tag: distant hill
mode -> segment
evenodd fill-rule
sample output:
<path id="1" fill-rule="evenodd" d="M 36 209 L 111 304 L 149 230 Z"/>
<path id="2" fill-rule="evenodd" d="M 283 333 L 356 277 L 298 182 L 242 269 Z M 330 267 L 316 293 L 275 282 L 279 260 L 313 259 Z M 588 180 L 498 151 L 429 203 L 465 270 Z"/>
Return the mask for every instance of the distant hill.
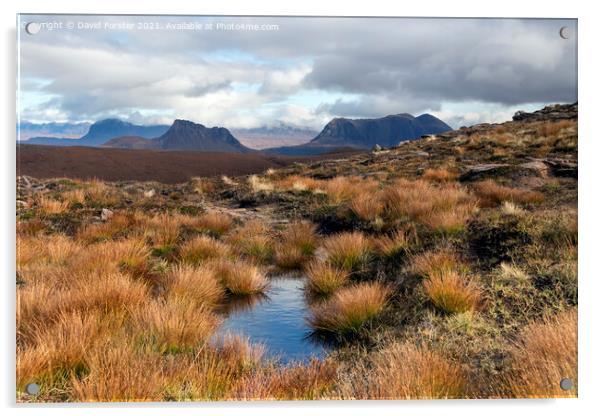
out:
<path id="1" fill-rule="evenodd" d="M 142 137 L 138 136 L 121 136 L 109 140 L 100 146 L 102 147 L 115 148 L 130 149 L 148 149 L 157 148 L 157 144 L 155 140 Z"/>
<path id="2" fill-rule="evenodd" d="M 400 142 L 419 138 L 424 135 L 441 133 L 452 130 L 450 126 L 430 114 L 424 114 L 418 117 L 407 114 L 398 114 L 375 119 L 359 119 L 337 118 L 331 120 L 315 138 L 308 143 L 296 146 L 284 146 L 266 149 L 266 153 L 293 155 L 300 155 L 323 154 L 344 148 L 365 149 L 371 149 L 377 144 L 383 147 L 392 147 L 398 145 Z"/>
<path id="3" fill-rule="evenodd" d="M 22 121 L 17 125 L 18 137 L 19 140 L 26 140 L 35 137 L 60 138 L 66 138 L 70 139 L 79 138 L 87 133 L 91 124 L 86 122 L 77 123 L 61 122 L 37 123 L 26 121 Z"/>
<path id="4" fill-rule="evenodd" d="M 203 151 L 224 152 L 245 153 L 253 151 L 244 146 L 230 133 L 228 129 L 221 127 L 213 127 L 209 128 L 204 125 L 185 120 L 177 119 L 172 125 L 167 132 L 156 139 L 157 144 L 157 148 L 168 150 L 188 150 Z"/>
<path id="5" fill-rule="evenodd" d="M 279 123 L 272 126 L 264 126 L 256 128 L 238 129 L 231 129 L 232 134 L 243 144 L 254 149 L 260 149 L 285 146 L 293 146 L 307 143 L 317 135 L 318 131 L 312 129 L 299 127 L 283 123 Z"/>
<path id="6" fill-rule="evenodd" d="M 348 146 L 357 148 L 370 149 L 377 144 L 384 147 L 396 146 L 399 142 L 419 138 L 423 135 L 442 133 L 453 129 L 444 122 L 429 114 L 424 114 L 418 117 L 414 117 L 409 114 L 398 114 L 375 119 L 358 119 L 336 118 L 329 122 L 318 136 L 311 141 L 309 145 Z"/>
<path id="7" fill-rule="evenodd" d="M 124 136 L 139 136 L 143 138 L 153 138 L 161 135 L 169 129 L 169 126 L 163 125 L 150 125 L 148 126 L 138 125 L 117 119 L 106 119 L 97 122 L 91 125 L 87 133 L 78 139 L 73 139 L 49 137 L 33 137 L 26 141 L 29 144 L 38 144 L 60 146 L 100 146 L 112 138 Z"/>

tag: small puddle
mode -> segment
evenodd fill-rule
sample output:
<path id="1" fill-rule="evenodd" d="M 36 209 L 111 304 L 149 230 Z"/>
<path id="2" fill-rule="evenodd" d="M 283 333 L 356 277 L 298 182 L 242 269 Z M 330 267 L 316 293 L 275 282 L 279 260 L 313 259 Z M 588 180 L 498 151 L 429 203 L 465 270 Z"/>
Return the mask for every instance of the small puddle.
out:
<path id="1" fill-rule="evenodd" d="M 306 320 L 308 316 L 308 307 L 303 289 L 305 280 L 301 277 L 279 276 L 271 278 L 270 287 L 264 296 L 236 300 L 230 303 L 225 313 L 225 320 L 216 335 L 220 337 L 229 334 L 241 335 L 249 338 L 252 343 L 260 343 L 264 345 L 266 354 L 269 358 L 276 358 L 281 364 L 287 364 L 293 361 L 308 362 L 311 357 L 322 358 L 327 352 L 324 344 L 310 337 L 312 331 Z"/>

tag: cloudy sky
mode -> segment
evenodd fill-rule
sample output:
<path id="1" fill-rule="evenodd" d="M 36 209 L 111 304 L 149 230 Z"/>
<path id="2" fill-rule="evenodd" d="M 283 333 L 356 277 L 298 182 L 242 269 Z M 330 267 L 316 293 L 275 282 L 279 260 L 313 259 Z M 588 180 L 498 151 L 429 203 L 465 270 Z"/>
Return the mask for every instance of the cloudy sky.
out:
<path id="1" fill-rule="evenodd" d="M 229 128 L 256 127 L 280 122 L 319 129 L 333 117 L 375 117 L 406 112 L 418 115 L 429 111 L 455 127 L 477 123 L 508 120 L 517 109 L 532 110 L 549 103 L 577 101 L 576 44 L 576 22 L 572 20 L 340 18 L 286 18 L 114 16 L 41 16 L 23 15 L 21 19 L 19 33 L 19 108 L 21 120 L 38 122 L 93 121 L 109 117 L 116 117 L 138 123 L 170 123 L 176 118 L 184 118 L 210 126 L 225 126 Z M 29 28 L 40 29 L 34 34 L 28 34 L 24 26 L 31 21 L 38 24 Z M 559 37 L 559 28 L 566 26 L 570 35 L 568 40 Z"/>

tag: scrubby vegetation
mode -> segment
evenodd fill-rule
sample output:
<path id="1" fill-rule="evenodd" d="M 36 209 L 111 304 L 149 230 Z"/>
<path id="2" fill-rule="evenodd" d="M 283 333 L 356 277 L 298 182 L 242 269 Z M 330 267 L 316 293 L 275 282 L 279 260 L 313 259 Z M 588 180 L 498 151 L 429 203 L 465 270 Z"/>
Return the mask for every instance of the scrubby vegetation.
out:
<path id="1" fill-rule="evenodd" d="M 19 178 L 17 216 L 17 391 L 19 401 L 332 399 L 353 398 L 389 399 L 577 396 L 577 123 L 575 118 L 557 121 L 537 119 L 468 128 L 378 152 L 295 165 L 248 177 L 196 178 L 178 186 L 146 182 L 111 183 L 94 180 Z M 329 340 L 329 353 L 324 359 L 280 365 L 256 346 L 239 337 L 217 340 L 213 337 L 224 318 L 223 310 L 231 303 L 269 291 L 271 276 L 294 272 L 305 284 L 310 324 L 319 338 Z M 36 381 L 42 389 L 38 397 L 24 394 L 25 384 Z M 560 378 L 571 378 L 575 388 L 566 392 L 559 387 Z"/>

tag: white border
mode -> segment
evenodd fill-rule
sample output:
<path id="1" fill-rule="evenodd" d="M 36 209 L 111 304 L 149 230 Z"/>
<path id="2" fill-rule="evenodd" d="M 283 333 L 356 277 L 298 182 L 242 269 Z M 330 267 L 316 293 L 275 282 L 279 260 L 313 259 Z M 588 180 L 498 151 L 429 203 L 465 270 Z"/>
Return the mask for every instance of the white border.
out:
<path id="1" fill-rule="evenodd" d="M 600 196 L 602 142 L 600 74 L 601 70 L 598 40 L 602 40 L 600 14 L 595 12 L 595 2 L 548 1 L 534 2 L 511 0 L 492 2 L 462 0 L 446 1 L 413 1 L 406 4 L 380 0 L 352 4 L 348 1 L 305 0 L 294 4 L 280 0 L 224 0 L 220 1 L 148 0 L 144 2 L 117 0 L 90 1 L 58 0 L 22 0 L 18 3 L 6 1 L 1 3 L 2 41 L 2 86 L 0 103 L 2 120 L 2 190 L 2 264 L 4 268 L 2 294 L 2 320 L 4 332 L 1 347 L 2 376 L 0 390 L 5 414 L 37 414 L 44 413 L 62 415 L 137 413 L 148 415 L 183 414 L 232 414 L 240 412 L 251 415 L 281 414 L 306 416 L 308 412 L 322 414 L 337 412 L 362 415 L 375 409 L 380 413 L 434 415 L 499 415 L 533 413 L 550 415 L 593 414 L 601 408 L 598 392 L 602 370 L 599 357 L 602 350 L 599 319 L 602 291 L 600 265 L 596 261 L 600 256 Z M 383 16 L 558 17 L 579 18 L 579 118 L 580 177 L 579 182 L 579 290 L 579 400 L 529 400 L 390 402 L 340 402 L 217 404 L 147 405 L 96 406 L 16 406 L 14 396 L 14 258 L 15 132 L 16 44 L 15 25 L 17 12 L 26 13 L 228 14 L 269 15 L 340 15 Z"/>

